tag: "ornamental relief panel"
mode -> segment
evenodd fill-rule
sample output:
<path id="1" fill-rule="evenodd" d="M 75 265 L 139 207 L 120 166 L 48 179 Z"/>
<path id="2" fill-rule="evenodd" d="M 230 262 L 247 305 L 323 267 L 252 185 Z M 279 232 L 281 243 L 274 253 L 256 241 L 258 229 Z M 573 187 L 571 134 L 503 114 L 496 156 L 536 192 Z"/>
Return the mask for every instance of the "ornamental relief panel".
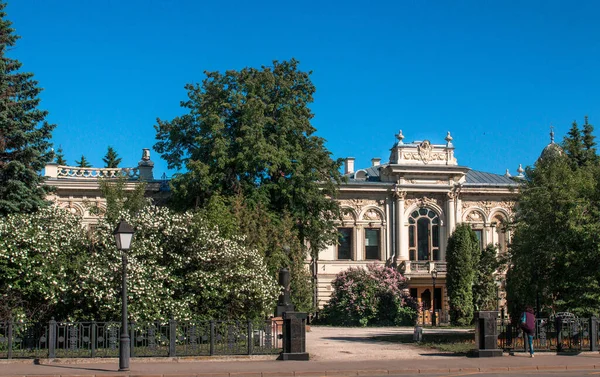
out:
<path id="1" fill-rule="evenodd" d="M 438 207 L 443 208 L 443 203 L 441 199 L 437 197 L 432 197 L 422 196 L 424 197 L 414 198 L 410 198 L 405 200 L 405 208 L 409 208 L 412 206 L 416 205 L 420 207 L 423 207 L 428 205 L 432 205 L 432 204 Z"/>
<path id="2" fill-rule="evenodd" d="M 485 214 L 481 213 L 481 211 L 477 210 L 471 210 L 465 217 L 465 221 L 467 222 L 480 223 L 485 222 L 486 216 Z"/>
<path id="3" fill-rule="evenodd" d="M 384 200 L 364 199 L 349 199 L 345 200 L 341 200 L 339 204 L 343 207 L 348 207 L 353 209 L 356 213 L 360 213 L 364 207 L 368 206 L 372 206 L 380 208 L 384 206 L 385 202 Z"/>
<path id="4" fill-rule="evenodd" d="M 447 161 L 447 154 L 444 152 L 432 153 L 430 152 L 429 154 L 425 153 L 420 154 L 419 152 L 403 152 L 402 156 L 404 160 L 413 160 L 422 161 L 426 163 L 437 160 L 442 161 Z"/>
<path id="5" fill-rule="evenodd" d="M 512 215 L 513 211 L 514 202 L 505 200 L 503 201 L 462 201 L 462 212 L 465 213 L 470 209 L 474 208 L 478 208 L 483 210 L 486 217 L 489 216 L 491 211 L 495 208 L 500 208 L 506 211 L 510 215 Z"/>
<path id="6" fill-rule="evenodd" d="M 374 209 L 368 209 L 363 215 L 363 220 L 372 221 L 382 221 L 382 217 L 380 212 Z"/>

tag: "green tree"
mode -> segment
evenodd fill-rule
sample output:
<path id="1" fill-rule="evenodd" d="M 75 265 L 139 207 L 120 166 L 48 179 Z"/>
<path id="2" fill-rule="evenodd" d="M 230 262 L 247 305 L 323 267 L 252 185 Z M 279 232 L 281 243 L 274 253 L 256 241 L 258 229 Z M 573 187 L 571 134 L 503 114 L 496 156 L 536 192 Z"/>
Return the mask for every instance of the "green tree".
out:
<path id="1" fill-rule="evenodd" d="M 475 282 L 475 269 L 478 264 L 480 251 L 477 237 L 471 228 L 468 224 L 459 224 L 448 240 L 447 253 L 447 267 L 446 284 L 448 295 L 450 318 L 452 324 L 464 326 L 472 323 L 474 311 L 473 288 Z"/>
<path id="2" fill-rule="evenodd" d="M 584 116 L 584 123 L 582 131 L 582 138 L 584 158 L 585 163 L 594 164 L 599 164 L 599 159 L 596 149 L 595 136 L 593 135 L 594 127 L 590 124 L 588 120 L 588 116 Z"/>
<path id="3" fill-rule="evenodd" d="M 22 64 L 17 60 L 7 56 L 8 52 L 14 48 L 18 37 L 14 32 L 11 22 L 6 19 L 5 3 L 0 2 L 0 215 L 19 212 L 32 212 L 46 204 L 45 199 L 47 192 L 51 190 L 49 186 L 41 184 L 44 179 L 39 173 L 53 158 L 49 140 L 55 126 L 45 121 L 48 111 L 38 110 L 40 89 L 37 82 L 33 78 L 33 74 L 20 71 Z"/>
<path id="4" fill-rule="evenodd" d="M 67 165 L 67 162 L 65 158 L 64 157 L 63 150 L 61 146 L 60 145 L 55 156 L 56 158 L 56 160 L 55 160 L 58 165 Z"/>
<path id="5" fill-rule="evenodd" d="M 104 210 L 99 207 L 91 207 L 90 212 L 97 215 L 101 215 L 106 218 L 108 222 L 116 223 L 124 213 L 134 216 L 146 206 L 152 203 L 145 195 L 147 185 L 146 182 L 130 181 L 125 177 L 120 177 L 116 178 L 98 179 L 99 186 L 103 197 L 106 201 L 106 209 Z"/>
<path id="6" fill-rule="evenodd" d="M 170 168 L 186 168 L 186 172 L 172 178 L 173 206 L 180 209 L 202 207 L 215 195 L 231 198 L 241 195 L 249 207 L 260 208 L 268 214 L 269 221 L 277 222 L 280 215 L 285 214 L 290 217 L 296 238 L 286 241 L 289 246 L 295 242 L 305 255 L 317 259 L 319 250 L 336 240 L 335 220 L 339 217 L 339 204 L 333 200 L 342 177 L 339 171 L 341 160 L 333 161 L 321 138 L 315 135 L 315 129 L 310 122 L 313 116 L 309 106 L 312 102 L 315 88 L 310 79 L 310 73 L 300 71 L 296 59 L 282 62 L 274 61 L 272 67 L 245 68 L 240 71 L 208 72 L 202 84 L 187 84 L 188 100 L 181 103 L 190 112 L 170 121 L 156 120 L 157 142 L 154 148 L 167 161 Z M 262 249 L 267 255 L 275 252 Z"/>
<path id="7" fill-rule="evenodd" d="M 510 250 L 510 267 L 507 273 L 507 296 L 511 313 L 518 314 L 526 304 L 537 306 L 546 311 L 568 311 L 584 316 L 600 314 L 600 273 L 596 267 L 600 261 L 600 179 L 600 169 L 597 163 L 582 161 L 582 154 L 573 153 L 575 145 L 582 135 L 571 132 L 564 139 L 565 154 L 557 154 L 552 158 L 538 160 L 533 168 L 526 169 L 526 177 L 516 208 L 513 241 Z"/>
<path id="8" fill-rule="evenodd" d="M 475 282 L 473 289 L 474 310 L 478 311 L 483 310 L 492 310 L 496 309 L 497 301 L 497 289 L 496 276 L 497 270 L 500 266 L 497 254 L 497 248 L 492 244 L 490 244 L 482 250 L 478 265 L 475 269 Z"/>
<path id="9" fill-rule="evenodd" d="M 106 168 L 117 168 L 121 161 L 121 159 L 118 155 L 116 151 L 110 146 L 109 146 L 106 154 L 103 158 L 104 163 Z"/>
<path id="10" fill-rule="evenodd" d="M 78 160 L 75 161 L 78 167 L 87 168 L 92 166 L 83 154 L 78 162 Z"/>

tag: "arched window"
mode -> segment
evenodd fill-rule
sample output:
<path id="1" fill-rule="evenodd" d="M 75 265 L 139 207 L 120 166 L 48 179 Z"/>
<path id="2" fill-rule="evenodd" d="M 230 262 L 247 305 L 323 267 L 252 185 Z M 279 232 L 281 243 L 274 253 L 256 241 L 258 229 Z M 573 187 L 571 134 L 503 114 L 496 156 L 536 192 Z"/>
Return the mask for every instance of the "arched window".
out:
<path id="1" fill-rule="evenodd" d="M 440 220 L 438 214 L 427 208 L 421 208 L 413 211 L 409 217 L 409 252 L 410 260 L 421 260 L 425 261 L 430 260 L 440 260 L 439 244 L 440 234 Z"/>

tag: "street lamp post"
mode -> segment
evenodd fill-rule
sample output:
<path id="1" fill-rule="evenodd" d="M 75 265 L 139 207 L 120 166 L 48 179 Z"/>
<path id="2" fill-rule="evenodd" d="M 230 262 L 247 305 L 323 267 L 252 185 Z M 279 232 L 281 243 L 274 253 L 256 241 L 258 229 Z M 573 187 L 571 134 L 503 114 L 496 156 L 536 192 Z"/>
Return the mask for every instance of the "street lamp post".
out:
<path id="1" fill-rule="evenodd" d="M 135 230 L 126 221 L 121 220 L 114 231 L 113 234 L 115 238 L 117 249 L 121 251 L 122 259 L 122 320 L 119 350 L 119 371 L 129 371 L 130 357 L 130 339 L 127 326 L 128 317 L 127 312 L 127 252 L 131 245 L 131 241 Z"/>
<path id="2" fill-rule="evenodd" d="M 436 281 L 438 273 L 436 269 L 434 268 L 431 272 L 433 287 L 433 299 L 432 322 L 432 326 L 436 326 L 437 325 L 436 320 L 436 301 L 435 297 L 436 289 Z"/>

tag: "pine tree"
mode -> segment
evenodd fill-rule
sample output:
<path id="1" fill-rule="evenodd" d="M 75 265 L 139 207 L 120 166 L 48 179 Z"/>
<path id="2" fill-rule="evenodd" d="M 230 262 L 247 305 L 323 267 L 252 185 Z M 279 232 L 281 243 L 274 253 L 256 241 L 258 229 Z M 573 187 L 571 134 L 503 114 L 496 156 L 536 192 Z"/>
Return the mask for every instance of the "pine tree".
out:
<path id="1" fill-rule="evenodd" d="M 593 134 L 594 128 L 588 121 L 588 116 L 584 116 L 584 123 L 582 131 L 582 138 L 583 148 L 584 162 L 590 164 L 594 164 L 599 162 L 598 157 L 595 146 L 596 146 L 595 137 Z"/>
<path id="2" fill-rule="evenodd" d="M 86 156 L 82 155 L 80 160 L 78 162 L 77 160 L 75 161 L 78 167 L 86 168 L 91 167 L 91 166 L 89 162 L 85 157 Z"/>
<path id="3" fill-rule="evenodd" d="M 103 158 L 104 163 L 106 168 L 117 168 L 121 161 L 121 159 L 118 155 L 116 151 L 110 146 L 109 146 L 106 154 Z"/>
<path id="4" fill-rule="evenodd" d="M 50 188 L 41 184 L 44 179 L 39 173 L 53 157 L 49 140 L 55 126 L 45 121 L 48 112 L 37 108 L 40 102 L 39 95 L 42 89 L 38 87 L 38 82 L 33 79 L 33 74 L 19 71 L 22 65 L 18 60 L 8 57 L 7 53 L 14 48 L 18 37 L 14 32 L 11 22 L 6 19 L 5 3 L 0 2 L 0 215 L 21 212 L 32 212 L 46 204 L 45 197 Z"/>
<path id="5" fill-rule="evenodd" d="M 563 149 L 568 157 L 570 158 L 574 165 L 580 166 L 582 163 L 584 153 L 583 146 L 584 146 L 583 141 L 580 130 L 576 122 L 577 121 L 573 121 L 571 128 L 565 137 L 563 144 Z"/>
<path id="6" fill-rule="evenodd" d="M 55 160 L 58 165 L 67 165 L 67 162 L 65 158 L 64 157 L 62 146 L 59 146 L 59 147 L 55 156 L 56 156 L 56 160 Z"/>

